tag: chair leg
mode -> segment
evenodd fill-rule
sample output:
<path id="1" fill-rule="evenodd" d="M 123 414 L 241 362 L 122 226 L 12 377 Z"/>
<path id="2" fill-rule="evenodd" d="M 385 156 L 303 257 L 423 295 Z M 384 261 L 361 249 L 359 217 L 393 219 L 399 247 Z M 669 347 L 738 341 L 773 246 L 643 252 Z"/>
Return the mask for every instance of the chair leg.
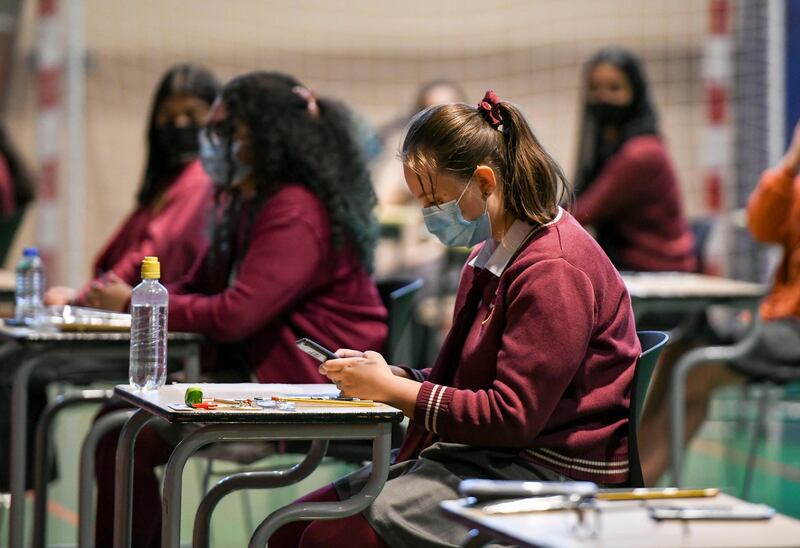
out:
<path id="1" fill-rule="evenodd" d="M 10 494 L 6 493 L 0 493 L 0 538 L 4 538 L 2 532 L 2 527 L 4 523 L 5 517 L 10 506 Z"/>
<path id="2" fill-rule="evenodd" d="M 766 414 L 769 398 L 769 384 L 765 384 L 762 389 L 762 393 L 759 397 L 757 415 L 748 455 L 742 491 L 742 498 L 746 500 L 749 499 L 750 492 L 755 465 L 757 449 L 760 441 L 763 437 L 766 430 Z"/>
<path id="3" fill-rule="evenodd" d="M 212 476 L 214 475 L 213 464 L 213 458 L 206 458 L 206 466 L 205 471 L 202 478 L 202 493 L 204 497 L 207 492 L 208 493 Z"/>
<path id="4" fill-rule="evenodd" d="M 252 501 L 251 496 L 251 491 L 248 489 L 241 489 L 241 495 L 246 533 L 246 535 L 252 535 L 255 530 L 255 519 L 253 513 Z"/>

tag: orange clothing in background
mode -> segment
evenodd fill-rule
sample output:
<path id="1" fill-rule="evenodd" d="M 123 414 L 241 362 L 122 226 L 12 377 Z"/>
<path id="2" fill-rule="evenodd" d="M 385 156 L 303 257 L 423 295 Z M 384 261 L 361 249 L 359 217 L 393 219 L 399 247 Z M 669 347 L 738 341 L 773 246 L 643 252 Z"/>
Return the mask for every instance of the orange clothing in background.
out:
<path id="1" fill-rule="evenodd" d="M 756 240 L 766 243 L 780 244 L 783 249 L 783 257 L 780 265 L 775 274 L 773 287 L 768 296 L 763 300 L 760 310 L 763 319 L 769 320 L 794 316 L 800 317 L 800 177 L 785 169 L 779 168 L 766 170 L 762 175 L 760 182 L 750 197 L 747 210 L 749 228 Z"/>

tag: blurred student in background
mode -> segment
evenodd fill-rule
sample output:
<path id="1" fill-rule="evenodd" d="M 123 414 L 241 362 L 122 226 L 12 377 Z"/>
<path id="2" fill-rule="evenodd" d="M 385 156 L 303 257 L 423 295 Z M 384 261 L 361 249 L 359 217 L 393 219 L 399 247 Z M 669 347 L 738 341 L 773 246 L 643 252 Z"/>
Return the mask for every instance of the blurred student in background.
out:
<path id="1" fill-rule="evenodd" d="M 296 338 L 309 337 L 332 349 L 352 345 L 381 348 L 387 333 L 386 312 L 370 274 L 377 228 L 372 212 L 376 201 L 360 145 L 355 141 L 349 109 L 334 100 L 318 98 L 296 79 L 279 73 L 255 72 L 236 78 L 227 84 L 211 110 L 207 128 L 201 134 L 201 160 L 219 191 L 213 243 L 185 281 L 170 288 L 168 323 L 170 330 L 203 333 L 216 345 L 218 360 L 211 353 L 204 356 L 207 379 L 219 382 L 323 383 L 328 380 L 318 372 L 318 362 L 295 347 Z M 133 513 L 136 546 L 158 546 L 160 535 L 159 487 L 154 468 L 165 463 L 180 437 L 172 430 L 158 432 L 148 428 L 137 440 Z M 117 432 L 103 439 L 96 454 L 99 497 L 97 520 L 97 546 L 111 546 L 113 489 Z M 109 309 L 123 310 L 130 297 L 130 286 L 116 282 L 92 290 L 92 296 Z"/>
<path id="2" fill-rule="evenodd" d="M 408 191 L 403 174 L 402 164 L 398 158 L 399 149 L 408 124 L 412 116 L 430 106 L 442 104 L 462 102 L 466 99 L 460 87 L 454 82 L 442 79 L 428 82 L 422 85 L 419 89 L 412 108 L 410 112 L 398 117 L 380 130 L 379 134 L 383 147 L 383 151 L 377 162 L 373 172 L 373 177 L 378 201 L 381 205 L 388 204 L 414 204 L 414 199 Z"/>
<path id="3" fill-rule="evenodd" d="M 25 209 L 34 198 L 34 191 L 33 180 L 7 135 L 5 126 L 0 122 L 0 262 L 4 262 L 18 228 Z"/>
<path id="4" fill-rule="evenodd" d="M 593 227 L 599 243 L 619 270 L 642 271 L 692 271 L 696 269 L 693 237 L 684 215 L 678 180 L 659 130 L 656 112 L 650 97 L 644 71 L 640 61 L 634 54 L 621 48 L 611 47 L 599 51 L 587 62 L 584 74 L 584 108 L 575 182 L 576 202 L 573 209 L 576 218 L 584 225 Z"/>
<path id="5" fill-rule="evenodd" d="M 45 296 L 46 304 L 76 304 L 94 306 L 101 304 L 88 298 L 90 288 L 118 279 L 133 286 L 139 281 L 141 260 L 145 256 L 159 256 L 162 260 L 161 267 L 162 281 L 169 285 L 186 274 L 198 256 L 203 254 L 207 244 L 207 214 L 213 200 L 211 183 L 198 160 L 198 132 L 205 124 L 210 106 L 220 89 L 219 82 L 209 70 L 193 64 L 180 64 L 172 67 L 164 74 L 156 89 L 148 122 L 147 137 L 147 156 L 141 185 L 138 192 L 136 208 L 120 226 L 94 262 L 94 278 L 79 291 L 66 287 L 52 287 Z"/>
<path id="6" fill-rule="evenodd" d="M 769 360 L 794 365 L 800 364 L 800 122 L 795 128 L 791 144 L 780 164 L 764 172 L 758 185 L 750 197 L 747 210 L 749 228 L 755 239 L 761 242 L 780 245 L 783 250 L 782 260 L 776 271 L 772 289 L 761 305 L 760 312 L 764 321 L 762 342 L 753 354 Z"/>
<path id="7" fill-rule="evenodd" d="M 783 250 L 782 260 L 775 272 L 772 289 L 759 306 L 762 321 L 760 338 L 748 356 L 757 361 L 792 366 L 800 365 L 800 124 L 798 124 L 789 148 L 778 165 L 764 171 L 757 186 L 751 195 L 747 206 L 748 226 L 754 238 L 760 242 L 780 245 Z M 642 469 L 647 483 L 654 483 L 665 471 L 669 462 L 665 433 L 669 426 L 668 410 L 663 386 L 654 385 L 655 391 L 651 391 L 643 417 L 640 437 Z M 685 432 L 687 442 L 693 437 L 705 418 L 711 390 L 722 384 L 739 382 L 739 377 L 721 364 L 691 372 L 687 383 Z M 663 361 L 658 368 L 665 369 Z M 668 379 L 659 382 L 664 385 Z"/>

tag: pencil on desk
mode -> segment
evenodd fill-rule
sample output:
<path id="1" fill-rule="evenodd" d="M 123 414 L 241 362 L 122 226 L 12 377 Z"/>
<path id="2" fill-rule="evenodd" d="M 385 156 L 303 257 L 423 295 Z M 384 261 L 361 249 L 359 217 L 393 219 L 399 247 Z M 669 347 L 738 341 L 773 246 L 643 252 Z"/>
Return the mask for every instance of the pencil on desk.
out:
<path id="1" fill-rule="evenodd" d="M 279 401 L 292 402 L 305 404 L 329 406 L 347 406 L 372 407 L 377 404 L 371 400 L 344 400 L 304 397 L 292 397 L 272 396 L 272 400 Z"/>
<path id="2" fill-rule="evenodd" d="M 665 488 L 656 488 L 654 489 L 642 488 L 638 489 L 615 491 L 599 491 L 595 497 L 599 500 L 615 501 L 632 500 L 645 500 L 664 499 L 687 498 L 714 497 L 721 491 L 717 488 L 691 489 Z"/>

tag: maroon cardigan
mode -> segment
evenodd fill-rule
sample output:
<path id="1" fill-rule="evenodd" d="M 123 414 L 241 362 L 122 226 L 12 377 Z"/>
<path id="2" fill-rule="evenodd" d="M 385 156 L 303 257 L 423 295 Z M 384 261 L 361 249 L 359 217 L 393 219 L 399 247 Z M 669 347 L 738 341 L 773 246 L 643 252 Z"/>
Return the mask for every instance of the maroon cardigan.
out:
<path id="1" fill-rule="evenodd" d="M 598 176 L 578 198 L 573 208 L 575 217 L 581 224 L 595 226 L 598 241 L 618 270 L 649 271 L 695 271 L 697 266 L 693 250 L 694 239 L 684 216 L 678 180 L 662 140 L 658 136 L 648 135 L 630 138 L 618 152 L 608 160 Z"/>
<path id="2" fill-rule="evenodd" d="M 146 256 L 158 256 L 161 263 L 161 281 L 166 284 L 177 282 L 188 273 L 199 256 L 204 255 L 207 246 L 206 229 L 206 219 L 213 200 L 211 183 L 198 160 L 187 165 L 169 184 L 163 195 L 156 203 L 137 208 L 122 224 L 95 261 L 93 274 L 99 277 L 111 270 L 128 284 L 134 286 L 141 281 L 140 272 L 142 259 Z M 77 302 L 82 303 L 85 295 L 91 286 L 91 281 L 80 290 Z"/>
<path id="3" fill-rule="evenodd" d="M 298 349 L 294 342 L 301 337 L 308 337 L 329 348 L 382 348 L 387 332 L 386 313 L 374 282 L 350 248 L 334 249 L 331 240 L 330 221 L 324 204 L 304 186 L 293 184 L 285 186 L 256 212 L 248 235 L 243 229 L 250 217 L 248 204 L 243 204 L 242 221 L 237 246 L 249 241 L 245 254 L 232 277 L 230 268 L 221 268 L 211 274 L 202 260 L 180 288 L 171 288 L 168 323 L 170 330 L 203 333 L 217 343 L 232 343 L 240 345 L 247 363 L 260 382 L 285 383 L 320 383 L 328 380 L 318 372 L 319 363 Z"/>
<path id="4" fill-rule="evenodd" d="M 571 478 L 609 484 L 625 482 L 628 477 L 627 442 L 628 410 L 634 366 L 640 352 L 630 300 L 621 277 L 597 244 L 567 212 L 563 212 L 560 219 L 541 230 L 524 243 L 515 259 L 484 287 L 482 301 L 465 343 L 454 351 L 461 353 L 454 377 L 435 384 L 425 379 L 438 377 L 437 370 L 447 358 L 441 354 L 432 370 L 411 371 L 422 383 L 409 432 L 398 459 L 414 458 L 425 447 L 438 440 L 472 445 L 519 448 L 522 457 Z M 458 315 L 477 268 L 467 265 L 464 269 L 458 291 L 454 318 Z"/>

